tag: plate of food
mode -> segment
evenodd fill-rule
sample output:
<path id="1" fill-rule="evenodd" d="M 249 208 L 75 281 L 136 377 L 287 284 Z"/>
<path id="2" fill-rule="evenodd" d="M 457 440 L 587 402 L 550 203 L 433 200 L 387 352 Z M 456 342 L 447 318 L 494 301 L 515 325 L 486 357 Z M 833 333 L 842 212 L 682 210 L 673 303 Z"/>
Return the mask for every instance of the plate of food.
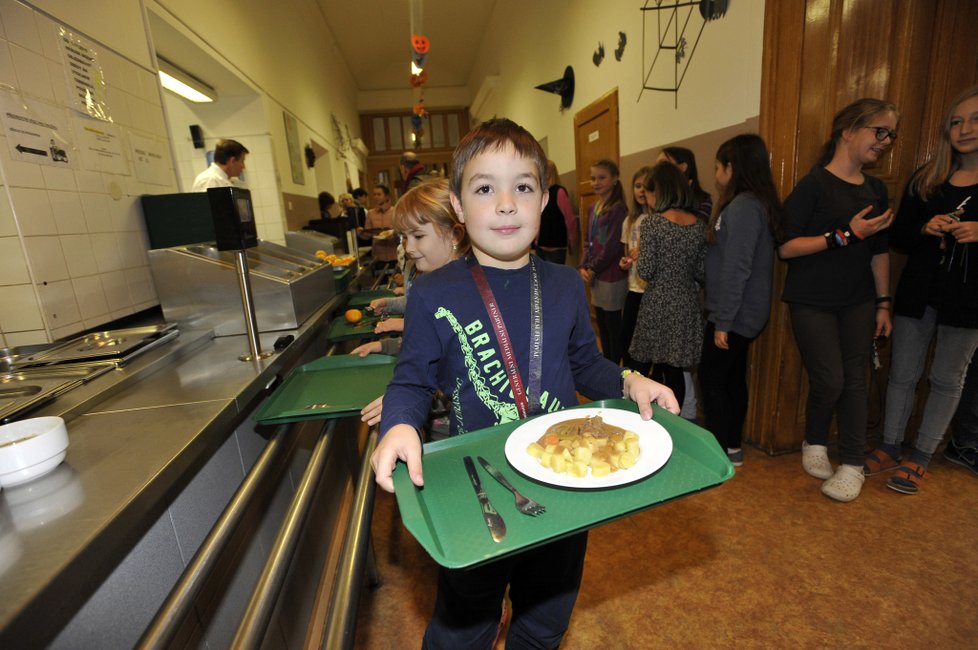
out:
<path id="1" fill-rule="evenodd" d="M 638 413 L 618 409 L 598 408 L 578 408 L 540 416 L 517 427 L 506 440 L 505 456 L 514 469 L 533 480 L 560 487 L 594 489 L 625 485 L 649 476 L 663 467 L 672 455 L 673 440 L 663 426 L 654 420 L 644 421 Z"/>

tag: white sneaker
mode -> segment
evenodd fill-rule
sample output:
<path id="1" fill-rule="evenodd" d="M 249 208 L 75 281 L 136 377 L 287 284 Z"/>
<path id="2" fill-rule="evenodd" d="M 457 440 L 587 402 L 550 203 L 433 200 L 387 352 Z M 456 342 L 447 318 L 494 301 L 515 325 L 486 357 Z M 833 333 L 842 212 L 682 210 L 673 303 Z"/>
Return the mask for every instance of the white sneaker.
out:
<path id="1" fill-rule="evenodd" d="M 861 467 L 842 464 L 837 469 L 834 475 L 823 483 L 821 490 L 824 495 L 841 502 L 850 502 L 859 496 L 865 477 Z"/>
<path id="2" fill-rule="evenodd" d="M 817 478 L 825 480 L 833 477 L 833 469 L 827 454 L 827 447 L 823 445 L 811 445 L 803 441 L 802 450 L 802 464 L 805 471 L 809 474 Z"/>

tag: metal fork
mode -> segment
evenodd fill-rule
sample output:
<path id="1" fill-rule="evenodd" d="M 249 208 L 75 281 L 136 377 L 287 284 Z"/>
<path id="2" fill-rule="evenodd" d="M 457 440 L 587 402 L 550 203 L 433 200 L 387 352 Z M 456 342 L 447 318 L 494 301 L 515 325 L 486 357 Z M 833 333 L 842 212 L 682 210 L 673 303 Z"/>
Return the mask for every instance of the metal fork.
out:
<path id="1" fill-rule="evenodd" d="M 516 489 L 498 470 L 482 457 L 478 455 L 477 459 L 487 472 L 502 485 L 513 493 L 517 510 L 522 513 L 530 516 L 534 516 L 545 513 L 545 507 L 533 500 L 525 496 Z"/>

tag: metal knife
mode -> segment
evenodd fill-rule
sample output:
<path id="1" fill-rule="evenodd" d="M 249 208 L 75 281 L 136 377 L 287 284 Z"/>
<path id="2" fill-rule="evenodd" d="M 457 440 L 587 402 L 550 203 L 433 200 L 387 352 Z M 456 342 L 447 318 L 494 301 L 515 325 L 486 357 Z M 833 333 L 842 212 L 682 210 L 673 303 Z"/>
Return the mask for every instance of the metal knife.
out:
<path id="1" fill-rule="evenodd" d="M 502 518 L 489 501 L 471 457 L 466 455 L 462 460 L 474 488 L 481 507 L 484 519 L 494 542 L 500 543 L 504 538 L 506 534 L 506 528 L 505 523 Z"/>

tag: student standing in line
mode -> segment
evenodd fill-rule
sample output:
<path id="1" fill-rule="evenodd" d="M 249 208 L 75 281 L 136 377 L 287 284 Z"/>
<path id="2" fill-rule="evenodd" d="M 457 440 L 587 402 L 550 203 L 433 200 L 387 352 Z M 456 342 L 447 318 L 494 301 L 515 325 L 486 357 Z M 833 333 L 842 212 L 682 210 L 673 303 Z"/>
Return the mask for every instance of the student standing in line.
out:
<path id="1" fill-rule="evenodd" d="M 712 432 L 735 467 L 744 464 L 741 440 L 748 404 L 747 363 L 750 344 L 766 325 L 770 312 L 775 243 L 781 239 L 782 208 L 772 178 L 767 147 L 761 138 L 754 134 L 742 134 L 727 141 L 718 148 L 715 165 L 716 186 L 719 193 L 718 209 L 709 222 L 706 235 L 708 246 L 706 256 L 706 298 L 707 324 L 698 374 L 702 390 L 706 429 Z"/>
<path id="2" fill-rule="evenodd" d="M 698 169 L 694 153 L 690 149 L 680 146 L 670 146 L 662 149 L 656 162 L 665 161 L 671 162 L 679 168 L 689 183 L 697 206 L 695 210 L 696 215 L 706 224 L 709 220 L 713 211 L 713 203 L 712 196 L 701 187 L 698 175 Z M 695 421 L 697 417 L 698 406 L 696 389 L 692 371 L 686 369 L 684 376 L 686 391 L 681 413 L 682 417 L 691 421 Z"/>
<path id="3" fill-rule="evenodd" d="M 548 202 L 542 213 L 540 231 L 536 244 L 536 249 L 541 259 L 559 264 L 565 264 L 568 250 L 577 250 L 577 220 L 566 189 L 559 184 L 559 176 L 555 163 L 548 159 Z"/>
<path id="4" fill-rule="evenodd" d="M 859 496 L 864 480 L 863 469 L 867 424 L 868 374 L 873 338 L 890 335 L 888 228 L 892 219 L 885 184 L 862 170 L 877 163 L 894 141 L 900 115 L 892 104 L 872 98 L 857 100 L 836 113 L 831 133 L 813 170 L 799 182 L 784 203 L 785 241 L 778 250 L 789 266 L 782 299 L 789 304 L 793 331 L 809 379 L 802 461 L 805 472 L 823 480 L 822 494 L 839 501 L 851 501 Z M 837 416 L 841 465 L 834 471 L 826 451 L 832 415 Z"/>
<path id="5" fill-rule="evenodd" d="M 392 472 L 398 459 L 405 461 L 412 484 L 423 487 L 421 432 L 433 391 L 440 386 L 453 400 L 451 434 L 457 435 L 577 404 L 577 390 L 593 399 L 623 396 L 636 402 L 644 420 L 652 416 L 652 400 L 676 414 L 679 405 L 667 387 L 604 359 L 597 347 L 584 288 L 573 269 L 543 261 L 529 253 L 548 197 L 541 187 L 546 175 L 546 157 L 533 135 L 507 119 L 496 119 L 482 124 L 462 138 L 452 157 L 451 201 L 469 236 L 473 253 L 416 280 L 408 303 L 401 355 L 386 393 L 379 443 L 370 460 L 380 487 L 393 492 Z M 579 533 L 472 569 L 456 570 L 440 567 L 434 614 L 425 633 L 423 648 L 490 648 L 498 630 L 503 596 L 508 586 L 513 615 L 505 644 L 512 648 L 557 648 L 566 631 L 582 577 L 588 533 Z M 500 371 L 509 380 L 493 381 Z"/>
<path id="6" fill-rule="evenodd" d="M 628 293 L 625 300 L 622 319 L 622 338 L 621 345 L 624 366 L 647 374 L 649 366 L 631 358 L 628 352 L 631 343 L 646 282 L 639 277 L 637 264 L 639 257 L 641 227 L 647 215 L 648 209 L 648 199 L 645 189 L 647 178 L 651 172 L 651 167 L 641 167 L 632 177 L 632 201 L 629 213 L 623 223 L 622 234 L 622 242 L 625 254 L 619 262 L 620 268 L 628 272 Z"/>
<path id="7" fill-rule="evenodd" d="M 893 248 L 909 253 L 896 293 L 893 341 L 881 447 L 866 456 L 864 470 L 869 475 L 896 468 L 886 487 L 904 494 L 917 494 L 932 456 L 940 443 L 958 405 L 968 368 L 978 343 L 978 165 L 978 85 L 965 90 L 948 108 L 941 123 L 940 138 L 935 155 L 914 174 L 906 189 L 889 235 Z M 916 386 L 924 369 L 931 342 L 937 337 L 929 377 L 929 391 L 915 444 L 907 461 L 900 463 L 901 445 L 914 402 Z"/>
<path id="8" fill-rule="evenodd" d="M 405 271 L 405 295 L 391 298 L 379 298 L 370 302 L 370 309 L 375 313 L 404 315 L 411 285 L 414 279 L 413 270 L 420 274 L 432 272 L 468 252 L 469 244 L 466 232 L 451 206 L 447 179 L 437 179 L 412 188 L 394 205 L 392 218 L 395 231 L 401 236 L 410 269 Z M 403 338 L 390 337 L 379 341 L 373 341 L 357 346 L 351 353 L 362 357 L 376 353 L 398 356 Z M 383 404 L 383 394 L 361 410 L 361 419 L 370 426 L 380 422 Z M 404 318 L 393 318 L 379 322 L 374 332 L 403 332 Z M 433 435 L 439 433 L 439 426 L 444 424 L 438 416 L 448 410 L 437 396 L 432 409 L 435 415 L 431 428 Z M 387 324 L 396 321 L 394 328 Z"/>
<path id="9" fill-rule="evenodd" d="M 682 404 L 685 391 L 684 369 L 697 364 L 702 351 L 703 319 L 698 287 L 703 281 L 705 248 L 704 225 L 695 214 L 695 200 L 688 183 L 677 166 L 661 161 L 653 167 L 646 183 L 646 194 L 651 198 L 650 213 L 642 227 L 638 268 L 640 277 L 647 282 L 629 352 L 630 357 L 652 366 L 650 377 L 669 386 Z"/>
<path id="10" fill-rule="evenodd" d="M 628 289 L 627 274 L 618 266 L 623 253 L 621 238 L 623 223 L 627 212 L 617 164 L 609 160 L 599 160 L 590 167 L 592 189 L 599 198 L 589 209 L 588 236 L 583 246 L 579 273 L 586 283 L 591 286 L 591 303 L 594 309 L 604 356 L 615 363 L 620 363 L 622 356 L 621 343 L 622 311 Z"/>

